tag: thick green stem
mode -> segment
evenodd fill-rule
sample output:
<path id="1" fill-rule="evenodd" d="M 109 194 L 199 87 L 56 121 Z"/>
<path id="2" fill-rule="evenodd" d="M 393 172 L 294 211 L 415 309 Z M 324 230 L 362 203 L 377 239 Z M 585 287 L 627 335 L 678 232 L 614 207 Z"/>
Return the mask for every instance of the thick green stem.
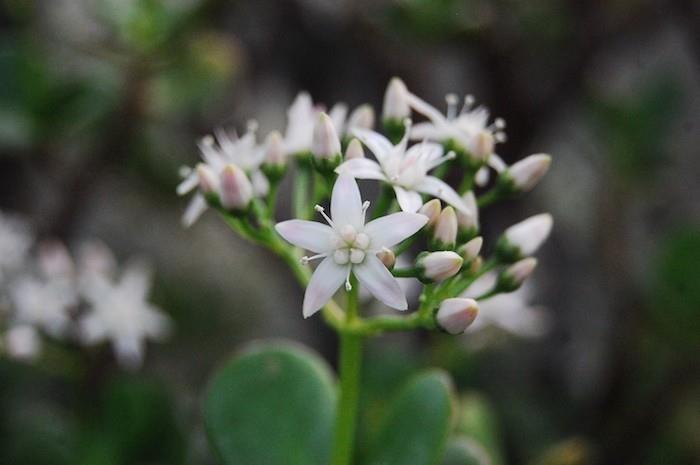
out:
<path id="1" fill-rule="evenodd" d="M 339 395 L 332 458 L 331 465 L 350 465 L 352 462 L 357 420 L 359 396 L 359 390 L 362 354 L 363 336 L 342 330 L 339 334 L 340 338 L 339 357 Z M 346 312 L 346 323 L 350 324 L 358 318 L 358 286 L 357 281 L 353 276 L 352 281 L 352 287 L 348 295 L 348 306 Z"/>

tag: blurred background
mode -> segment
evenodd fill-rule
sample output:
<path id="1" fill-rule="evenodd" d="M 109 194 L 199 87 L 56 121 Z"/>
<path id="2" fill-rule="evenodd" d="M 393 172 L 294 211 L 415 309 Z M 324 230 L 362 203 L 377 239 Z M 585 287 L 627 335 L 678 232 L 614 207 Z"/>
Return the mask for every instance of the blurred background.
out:
<path id="1" fill-rule="evenodd" d="M 243 343 L 263 337 L 289 338 L 308 344 L 334 364 L 335 338 L 318 317 L 304 322 L 300 309 L 302 291 L 279 260 L 239 239 L 211 212 L 190 229 L 182 229 L 179 219 L 188 201 L 175 195 L 179 166 L 197 161 L 196 140 L 219 125 L 243 128 L 250 117 L 259 120 L 262 134 L 285 125 L 286 109 L 300 89 L 309 91 L 317 102 L 379 105 L 388 79 L 399 75 L 411 90 L 442 109 L 445 93 L 471 94 L 507 122 L 508 141 L 498 151 L 509 164 L 536 151 L 553 154 L 552 170 L 535 192 L 482 212 L 484 234 L 492 239 L 509 225 L 537 212 L 550 211 L 555 219 L 554 233 L 539 255 L 541 260 L 525 303 L 536 308 L 546 330 L 531 332 L 492 327 L 458 339 L 426 334 L 385 337 L 368 347 L 361 442 L 371 433 L 378 410 L 397 385 L 419 367 L 437 365 L 451 370 L 458 388 L 486 406 L 502 464 L 700 464 L 700 126 L 700 4 L 692 0 L 543 1 L 488 0 L 255 0 L 3 0 L 0 4 L 0 212 L 26 217 L 39 238 L 58 238 L 70 246 L 88 238 L 101 238 L 122 261 L 134 256 L 149 260 L 156 274 L 151 300 L 174 319 L 174 331 L 167 343 L 149 345 L 145 366 L 133 373 L 118 369 L 108 350 L 90 353 L 86 369 L 65 373 L 52 364 L 0 360 L 0 464 L 215 464 L 204 431 L 199 405 L 209 374 Z"/>

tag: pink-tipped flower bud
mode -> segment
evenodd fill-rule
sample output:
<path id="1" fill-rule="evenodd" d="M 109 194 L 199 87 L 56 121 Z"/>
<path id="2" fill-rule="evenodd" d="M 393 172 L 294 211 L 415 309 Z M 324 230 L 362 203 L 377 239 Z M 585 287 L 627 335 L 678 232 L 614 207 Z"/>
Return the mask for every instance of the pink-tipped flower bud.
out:
<path id="1" fill-rule="evenodd" d="M 450 298 L 443 300 L 436 314 L 436 321 L 439 327 L 448 333 L 454 335 L 462 334 L 472 323 L 477 317 L 479 310 L 478 304 L 475 300 L 467 298 Z"/>
<path id="2" fill-rule="evenodd" d="M 483 238 L 480 236 L 472 239 L 459 247 L 458 252 L 462 257 L 466 263 L 470 263 L 479 256 L 483 243 Z"/>
<path id="3" fill-rule="evenodd" d="M 351 133 L 352 129 L 358 128 L 361 129 L 373 129 L 375 122 L 375 116 L 374 109 L 368 104 L 364 104 L 357 107 L 349 116 L 347 126 L 347 133 Z"/>
<path id="4" fill-rule="evenodd" d="M 265 143 L 265 153 L 264 160 L 265 164 L 275 167 L 282 167 L 286 165 L 287 159 L 287 153 L 284 146 L 284 141 L 282 135 L 277 131 L 272 131 L 267 137 Z"/>
<path id="5" fill-rule="evenodd" d="M 523 283 L 533 272 L 537 265 L 537 260 L 532 257 L 528 257 L 513 264 L 504 271 L 499 277 L 496 285 L 496 289 L 502 292 L 511 292 L 518 289 Z"/>
<path id="6" fill-rule="evenodd" d="M 511 226 L 505 231 L 503 236 L 508 245 L 517 249 L 518 256 L 527 256 L 535 253 L 548 237 L 551 231 L 553 223 L 552 216 L 548 213 L 544 213 L 532 216 L 516 224 Z"/>
<path id="7" fill-rule="evenodd" d="M 221 185 L 221 191 L 220 198 L 222 206 L 229 210 L 245 210 L 250 203 L 253 197 L 253 188 L 251 183 L 246 174 L 240 168 L 232 164 L 225 166 L 222 172 L 220 181 Z"/>
<path id="8" fill-rule="evenodd" d="M 395 253 L 390 249 L 385 247 L 378 251 L 376 255 L 385 266 L 387 269 L 391 270 L 395 267 L 396 259 Z"/>
<path id="9" fill-rule="evenodd" d="M 357 138 L 353 138 L 349 143 L 346 149 L 345 156 L 345 160 L 349 160 L 359 158 L 365 158 L 364 150 L 361 143 Z"/>
<path id="10" fill-rule="evenodd" d="M 199 182 L 199 189 L 203 194 L 218 193 L 220 185 L 219 180 L 211 167 L 205 164 L 201 163 L 197 165 L 196 170 Z"/>
<path id="11" fill-rule="evenodd" d="M 422 254 L 418 259 L 416 264 L 419 272 L 419 279 L 424 282 L 440 282 L 453 276 L 459 272 L 463 262 L 462 257 L 455 252 L 451 251 L 440 251 Z"/>
<path id="12" fill-rule="evenodd" d="M 457 239 L 458 225 L 458 221 L 456 213 L 452 206 L 448 206 L 442 210 L 435 226 L 433 237 L 440 249 L 449 249 L 454 248 Z"/>
<path id="13" fill-rule="evenodd" d="M 466 211 L 457 211 L 457 217 L 459 228 L 468 235 L 472 235 L 477 233 L 479 229 L 479 212 L 477 202 L 473 192 L 471 190 L 462 195 L 463 202 L 466 207 Z"/>
<path id="14" fill-rule="evenodd" d="M 410 116 L 410 109 L 407 97 L 408 91 L 404 83 L 401 79 L 394 77 L 390 81 L 385 92 L 383 103 L 383 120 L 391 119 L 401 121 Z"/>
<path id="15" fill-rule="evenodd" d="M 331 119 L 326 113 L 322 112 L 319 117 L 314 127 L 312 143 L 312 151 L 315 157 L 322 160 L 328 160 L 341 156 L 341 144 L 335 127 Z"/>
<path id="16" fill-rule="evenodd" d="M 516 190 L 523 192 L 531 191 L 547 172 L 551 163 L 551 157 L 546 154 L 533 154 L 515 163 L 508 169 L 508 173 Z"/>
<path id="17" fill-rule="evenodd" d="M 483 162 L 487 161 L 492 154 L 494 150 L 495 142 L 493 134 L 489 131 L 480 131 L 477 135 L 474 141 L 473 154 L 477 161 Z"/>
<path id="18" fill-rule="evenodd" d="M 428 218 L 428 223 L 427 221 L 426 227 L 431 229 L 434 228 L 440 216 L 442 209 L 440 200 L 436 199 L 432 199 L 424 204 L 419 210 L 418 213 L 422 214 Z"/>

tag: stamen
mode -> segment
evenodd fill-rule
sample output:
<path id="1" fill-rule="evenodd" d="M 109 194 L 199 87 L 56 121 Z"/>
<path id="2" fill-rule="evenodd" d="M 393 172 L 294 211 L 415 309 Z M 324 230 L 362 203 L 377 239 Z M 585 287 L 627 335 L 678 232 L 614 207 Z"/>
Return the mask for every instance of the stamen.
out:
<path id="1" fill-rule="evenodd" d="M 441 157 L 434 160 L 427 165 L 427 169 L 428 171 L 438 166 L 443 163 L 456 158 L 456 154 L 454 151 L 450 151 L 445 155 Z"/>
<path id="2" fill-rule="evenodd" d="M 501 129 L 505 128 L 506 126 L 506 121 L 502 118 L 496 118 L 494 122 L 496 128 Z"/>
<path id="3" fill-rule="evenodd" d="M 365 223 L 366 217 L 366 212 L 367 212 L 370 205 L 370 202 L 366 200 L 366 201 L 363 202 L 362 206 L 362 210 L 363 224 Z"/>
<path id="4" fill-rule="evenodd" d="M 446 95 L 445 99 L 447 104 L 447 111 L 446 115 L 448 120 L 454 119 L 456 117 L 457 107 L 459 100 L 458 96 L 452 93 Z"/>
<path id="5" fill-rule="evenodd" d="M 314 205 L 314 210 L 322 215 L 329 225 L 335 229 L 335 226 L 332 220 L 326 215 L 325 210 L 322 206 L 318 205 Z"/>
<path id="6" fill-rule="evenodd" d="M 495 138 L 496 142 L 502 143 L 506 141 L 507 139 L 507 137 L 505 133 L 503 132 L 496 132 L 494 135 L 494 140 Z"/>
<path id="7" fill-rule="evenodd" d="M 311 256 L 304 256 L 300 258 L 300 263 L 304 265 L 308 264 L 310 261 L 318 259 L 325 258 L 327 255 L 327 253 L 322 253 L 324 254 L 319 254 Z"/>
<path id="8" fill-rule="evenodd" d="M 350 275 L 352 267 L 350 266 L 348 266 L 348 268 L 345 281 L 345 288 L 347 292 L 350 292 L 352 290 L 352 286 L 350 282 Z"/>
<path id="9" fill-rule="evenodd" d="M 399 147 L 402 155 L 406 149 L 411 128 L 412 124 L 412 120 L 409 118 L 405 118 L 403 121 L 405 128 L 403 136 L 397 147 Z"/>
<path id="10" fill-rule="evenodd" d="M 203 136 L 200 141 L 204 146 L 213 146 L 215 141 L 213 136 L 209 134 Z"/>
<path id="11" fill-rule="evenodd" d="M 259 126 L 257 120 L 253 119 L 249 120 L 248 119 L 246 127 L 249 132 L 256 132 Z"/>

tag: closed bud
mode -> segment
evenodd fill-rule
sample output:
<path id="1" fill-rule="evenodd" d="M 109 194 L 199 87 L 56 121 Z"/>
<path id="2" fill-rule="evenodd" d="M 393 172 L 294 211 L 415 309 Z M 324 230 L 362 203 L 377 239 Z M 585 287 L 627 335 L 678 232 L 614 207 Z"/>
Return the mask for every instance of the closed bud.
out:
<path id="1" fill-rule="evenodd" d="M 220 198 L 222 206 L 229 210 L 244 210 L 248 207 L 253 196 L 253 188 L 251 183 L 246 174 L 240 168 L 232 164 L 225 166 L 221 174 L 221 191 Z"/>
<path id="2" fill-rule="evenodd" d="M 387 269 L 391 270 L 395 267 L 396 257 L 394 253 L 391 249 L 385 247 L 378 251 L 376 255 L 385 266 Z"/>
<path id="3" fill-rule="evenodd" d="M 494 150 L 495 142 L 493 134 L 489 131 L 481 131 L 476 137 L 474 142 L 473 153 L 477 161 L 481 162 L 485 162 L 492 154 Z"/>
<path id="4" fill-rule="evenodd" d="M 361 143 L 357 138 L 353 138 L 349 143 L 346 149 L 345 154 L 345 160 L 348 160 L 358 158 L 365 158 L 364 150 Z"/>
<path id="5" fill-rule="evenodd" d="M 463 263 L 463 259 L 456 252 L 450 251 L 440 251 L 420 254 L 416 263 L 419 273 L 419 279 L 424 282 L 439 282 L 449 278 L 458 273 Z"/>
<path id="6" fill-rule="evenodd" d="M 518 289 L 523 283 L 533 272 L 537 265 L 537 260 L 532 257 L 528 257 L 513 264 L 504 271 L 499 277 L 496 286 L 496 290 L 503 292 L 511 292 Z"/>
<path id="7" fill-rule="evenodd" d="M 312 152 L 317 159 L 326 160 L 341 156 L 341 144 L 335 127 L 331 119 L 327 114 L 322 112 L 319 117 L 314 127 L 312 143 Z"/>
<path id="8" fill-rule="evenodd" d="M 284 141 L 282 135 L 277 131 L 272 131 L 267 137 L 265 143 L 265 152 L 264 163 L 270 166 L 277 167 L 282 167 L 286 165 L 287 159 L 287 154 L 284 145 Z"/>
<path id="9" fill-rule="evenodd" d="M 507 171 L 508 175 L 512 182 L 514 187 L 517 191 L 524 192 L 530 191 L 540 180 L 547 172 L 551 163 L 551 156 L 544 154 L 535 154 L 527 157 L 513 164 Z"/>
<path id="10" fill-rule="evenodd" d="M 435 241 L 441 249 L 449 249 L 454 248 L 457 239 L 458 225 L 458 220 L 454 209 L 452 206 L 448 206 L 442 210 L 436 223 L 433 236 Z"/>
<path id="11" fill-rule="evenodd" d="M 504 233 L 497 246 L 497 252 L 500 258 L 504 261 L 513 261 L 532 254 L 539 248 L 549 235 L 552 229 L 553 221 L 552 217 L 548 212 L 530 217 L 523 221 L 509 227 Z"/>
<path id="12" fill-rule="evenodd" d="M 347 129 L 347 133 L 351 133 L 351 130 L 356 128 L 365 129 L 371 129 L 374 127 L 375 117 L 374 109 L 368 104 L 364 104 L 357 107 L 350 115 L 348 119 Z"/>
<path id="13" fill-rule="evenodd" d="M 481 256 L 479 256 L 472 260 L 471 264 L 469 265 L 468 272 L 473 275 L 479 272 L 483 264 L 483 261 Z"/>
<path id="14" fill-rule="evenodd" d="M 483 244 L 483 238 L 480 236 L 472 239 L 459 247 L 458 252 L 461 255 L 465 262 L 469 263 L 478 257 Z"/>
<path id="15" fill-rule="evenodd" d="M 457 217 L 459 228 L 466 236 L 473 236 L 479 231 L 479 212 L 477 202 L 473 192 L 471 190 L 462 195 L 463 202 L 466 207 L 466 211 L 457 211 Z"/>
<path id="16" fill-rule="evenodd" d="M 431 229 L 434 228 L 440 216 L 442 210 L 440 200 L 436 199 L 432 199 L 424 204 L 419 210 L 418 213 L 422 214 L 428 218 L 428 223 L 427 221 L 426 227 Z"/>
<path id="17" fill-rule="evenodd" d="M 197 165 L 196 170 L 199 181 L 199 187 L 200 191 L 204 194 L 218 193 L 219 189 L 219 180 L 214 172 L 212 168 L 205 164 L 201 163 Z"/>
<path id="18" fill-rule="evenodd" d="M 441 303 L 436 315 L 436 321 L 438 326 L 449 334 L 456 335 L 464 333 L 466 329 L 470 326 L 477 316 L 479 311 L 478 303 L 475 300 L 467 298 L 448 298 Z"/>
<path id="19" fill-rule="evenodd" d="M 407 97 L 408 91 L 405 85 L 401 79 L 395 77 L 390 80 L 385 93 L 383 103 L 383 112 L 382 116 L 384 120 L 394 120 L 401 121 L 410 116 L 410 109 Z"/>

